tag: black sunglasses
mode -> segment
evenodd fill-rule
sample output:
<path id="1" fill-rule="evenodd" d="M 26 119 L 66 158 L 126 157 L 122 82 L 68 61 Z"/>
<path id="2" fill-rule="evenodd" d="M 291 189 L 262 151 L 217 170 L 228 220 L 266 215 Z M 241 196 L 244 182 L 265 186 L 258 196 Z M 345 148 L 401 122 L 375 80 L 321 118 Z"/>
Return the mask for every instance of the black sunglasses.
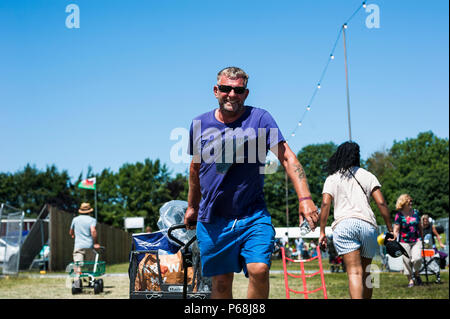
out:
<path id="1" fill-rule="evenodd" d="M 224 93 L 228 93 L 232 91 L 233 89 L 236 94 L 241 94 L 245 93 L 246 89 L 246 87 L 235 87 L 224 85 L 218 85 L 219 90 Z"/>

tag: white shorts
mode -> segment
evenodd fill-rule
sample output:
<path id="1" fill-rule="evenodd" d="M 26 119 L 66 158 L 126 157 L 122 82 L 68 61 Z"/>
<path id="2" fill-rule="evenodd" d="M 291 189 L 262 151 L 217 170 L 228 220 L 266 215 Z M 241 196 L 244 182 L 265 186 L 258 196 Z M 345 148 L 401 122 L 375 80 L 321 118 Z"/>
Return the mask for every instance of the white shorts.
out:
<path id="1" fill-rule="evenodd" d="M 351 252 L 360 249 L 360 256 L 371 259 L 375 256 L 378 247 L 377 240 L 377 229 L 369 223 L 360 219 L 354 218 L 347 218 L 338 223 L 333 232 L 333 242 L 338 255 L 343 255 Z"/>

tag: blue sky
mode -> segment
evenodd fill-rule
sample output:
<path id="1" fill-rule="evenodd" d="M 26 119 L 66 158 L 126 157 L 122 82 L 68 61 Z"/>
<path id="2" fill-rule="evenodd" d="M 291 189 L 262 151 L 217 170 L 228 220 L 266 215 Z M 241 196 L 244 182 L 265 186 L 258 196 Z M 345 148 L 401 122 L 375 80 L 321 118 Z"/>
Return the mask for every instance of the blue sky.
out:
<path id="1" fill-rule="evenodd" d="M 242 67 L 250 76 L 247 104 L 267 109 L 273 115 L 295 153 L 308 144 L 332 142 L 339 144 L 348 139 L 347 111 L 342 37 L 337 43 L 335 54 L 309 112 L 293 138 L 291 133 L 302 116 L 328 58 L 341 26 L 363 1 L 306 1 L 292 0 L 270 1 L 219 1 L 204 0 L 132 1 L 72 0 L 44 1 L 0 0 L 0 7 L 0 172 L 16 172 L 29 163 L 41 170 L 54 163 L 60 171 L 67 170 L 74 180 L 90 166 L 97 173 L 107 167 L 116 172 L 123 164 L 158 158 L 175 173 L 187 171 L 188 163 L 174 164 L 170 158 L 170 150 L 177 141 L 170 140 L 171 131 L 176 128 L 188 129 L 192 118 L 217 106 L 212 90 L 217 72 L 224 67 L 234 65 Z M 392 146 L 392 142 L 416 137 L 418 133 L 430 130 L 442 139 L 449 136 L 449 102 L 448 1 L 366 1 L 380 8 L 380 27 L 369 29 L 365 23 L 368 14 L 362 8 L 350 22 L 347 33 L 352 131 L 353 140 L 360 144 L 363 159 L 374 152 Z M 77 4 L 80 10 L 80 29 L 66 28 L 66 5 Z"/>

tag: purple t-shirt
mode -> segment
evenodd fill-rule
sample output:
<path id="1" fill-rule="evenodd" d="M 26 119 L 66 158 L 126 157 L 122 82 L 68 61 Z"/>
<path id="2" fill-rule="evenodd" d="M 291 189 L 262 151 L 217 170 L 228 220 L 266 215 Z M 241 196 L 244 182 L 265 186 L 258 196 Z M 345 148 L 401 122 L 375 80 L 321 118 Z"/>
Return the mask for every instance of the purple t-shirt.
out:
<path id="1" fill-rule="evenodd" d="M 268 150 L 279 143 L 284 139 L 275 121 L 269 113 L 263 109 L 246 106 L 246 110 L 240 118 L 231 123 L 221 123 L 215 117 L 215 110 L 203 114 L 193 119 L 190 129 L 189 155 L 197 155 L 200 159 L 200 179 L 201 199 L 197 221 L 209 223 L 213 215 L 228 218 L 240 218 L 247 217 L 260 210 L 266 208 L 263 191 L 265 158 Z"/>

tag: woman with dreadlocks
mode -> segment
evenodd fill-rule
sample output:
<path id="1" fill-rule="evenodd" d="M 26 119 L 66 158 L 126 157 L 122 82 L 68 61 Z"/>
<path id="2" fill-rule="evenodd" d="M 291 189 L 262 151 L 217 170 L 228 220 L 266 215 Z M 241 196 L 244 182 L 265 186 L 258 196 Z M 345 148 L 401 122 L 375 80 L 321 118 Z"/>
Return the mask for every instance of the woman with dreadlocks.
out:
<path id="1" fill-rule="evenodd" d="M 373 174 L 360 167 L 360 149 L 358 144 L 354 142 L 345 142 L 339 146 L 336 152 L 332 155 L 327 164 L 327 170 L 328 176 L 324 184 L 320 218 L 320 233 L 319 244 L 326 249 L 327 241 L 325 229 L 332 202 L 334 203 L 334 221 L 331 226 L 333 230 L 333 242 L 338 254 L 343 257 L 348 277 L 350 297 L 354 299 L 370 299 L 372 295 L 372 286 L 370 274 L 370 265 L 377 249 L 377 225 L 375 216 L 370 205 L 370 196 L 374 199 L 387 226 L 388 231 L 392 233 L 393 231 L 388 208 L 380 189 L 381 185 Z"/>

